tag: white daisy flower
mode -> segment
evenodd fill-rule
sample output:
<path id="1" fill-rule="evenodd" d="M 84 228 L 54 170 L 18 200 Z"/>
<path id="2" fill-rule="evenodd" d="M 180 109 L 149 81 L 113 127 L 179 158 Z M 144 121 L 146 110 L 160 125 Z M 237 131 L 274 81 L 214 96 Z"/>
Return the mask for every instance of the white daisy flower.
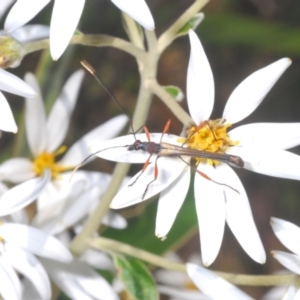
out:
<path id="1" fill-rule="evenodd" d="M 50 49 L 53 60 L 57 60 L 62 55 L 69 43 L 75 31 L 84 8 L 85 0 L 55 0 L 50 27 Z M 11 9 L 6 19 L 4 26 L 6 30 L 10 32 L 20 27 L 28 22 L 46 6 L 51 0 L 40 0 L 36 1 L 30 0 L 18 0 Z M 143 0 L 111 0 L 116 6 L 129 15 L 147 29 L 152 30 L 154 29 L 154 21 L 150 11 L 145 1 Z"/>
<path id="2" fill-rule="evenodd" d="M 191 54 L 188 71 L 187 86 L 188 106 L 195 124 L 187 131 L 191 138 L 185 139 L 169 135 L 164 135 L 161 141 L 181 146 L 184 140 L 184 147 L 220 154 L 229 153 L 232 160 L 224 161 L 232 165 L 242 165 L 241 157 L 244 162 L 244 167 L 253 171 L 282 178 L 300 179 L 300 176 L 295 165 L 300 167 L 300 157 L 284 150 L 300 144 L 300 123 L 275 124 L 263 123 L 246 125 L 236 128 L 227 134 L 227 128 L 251 114 L 260 103 L 291 62 L 288 58 L 282 59 L 254 73 L 245 79 L 234 91 L 230 97 L 224 111 L 222 118 L 215 121 L 209 119 L 214 104 L 214 83 L 211 69 L 203 49 L 198 38 L 192 30 L 190 34 L 191 48 Z M 260 263 L 264 263 L 266 258 L 264 249 L 255 225 L 246 193 L 242 184 L 235 172 L 227 164 L 211 159 L 196 158 L 197 169 L 194 183 L 196 207 L 199 221 L 202 257 L 204 265 L 209 265 L 215 260 L 221 245 L 226 221 L 241 245 L 251 258 Z M 162 191 L 159 201 L 156 223 L 156 236 L 163 238 L 167 235 L 185 198 L 190 180 L 189 159 L 185 157 L 160 157 L 155 164 L 157 157 L 155 153 L 149 160 L 150 165 L 146 164 L 141 172 L 134 176 L 130 184 L 118 193 L 112 201 L 111 208 L 120 208 L 140 202 Z M 117 161 L 135 163 L 144 163 L 149 157 L 148 151 L 130 151 L 134 142 L 133 136 L 129 135 L 99 144 L 91 147 L 92 152 L 103 158 Z M 150 140 L 159 144 L 162 134 L 150 134 Z M 136 139 L 142 141 L 147 141 L 147 134 L 137 134 Z M 284 130 L 281 140 L 276 137 L 279 130 Z M 164 152 L 164 149 L 157 149 L 160 153 Z"/>
<path id="3" fill-rule="evenodd" d="M 293 252 L 293 254 L 282 251 L 272 251 L 272 256 L 276 259 L 285 267 L 292 272 L 300 275 L 300 243 L 298 238 L 300 233 L 300 228 L 294 224 L 290 222 L 280 219 L 273 217 L 271 219 L 271 225 L 274 232 L 276 236 L 286 248 Z M 300 299 L 300 290 L 298 286 L 294 286 L 292 285 L 284 291 L 284 299 Z M 283 289 L 277 291 L 277 295 L 281 291 Z"/>
<path id="4" fill-rule="evenodd" d="M 25 114 L 25 121 L 28 144 L 34 157 L 32 161 L 26 158 L 14 158 L 6 161 L 0 165 L 0 180 L 16 183 L 23 182 L 10 190 L 0 197 L 0 215 L 6 215 L 18 210 L 26 206 L 38 197 L 47 185 L 56 184 L 62 172 L 72 169 L 84 160 L 89 154 L 87 147 L 93 140 L 106 139 L 116 135 L 122 128 L 128 119 L 124 116 L 119 116 L 114 118 L 102 125 L 96 128 L 84 136 L 69 149 L 60 161 L 56 162 L 56 156 L 61 154 L 66 150 L 66 146 L 60 146 L 66 135 L 68 128 L 72 112 L 75 105 L 79 89 L 83 76 L 83 71 L 76 71 L 70 78 L 65 85 L 61 94 L 56 101 L 51 111 L 47 121 L 43 102 L 42 98 L 38 97 L 35 102 L 30 99 L 26 99 Z M 39 90 L 36 80 L 32 74 L 26 74 L 26 80 L 35 90 Z M 13 197 L 16 193 L 19 197 Z"/>
<path id="5" fill-rule="evenodd" d="M 71 172 L 67 172 L 61 175 L 59 180 L 52 185 L 48 185 L 39 197 L 37 204 L 37 213 L 32 221 L 32 225 L 36 226 L 49 234 L 56 235 L 71 227 L 85 222 L 89 214 L 93 212 L 101 197 L 105 191 L 111 179 L 111 175 L 98 172 L 82 171 L 78 171 L 72 176 L 72 180 L 70 183 Z M 120 229 L 126 228 L 127 224 L 126 220 L 121 216 L 113 212 L 109 211 L 103 220 L 103 224 Z"/>
<path id="6" fill-rule="evenodd" d="M 35 228 L 25 225 L 10 223 L 5 223 L 0 225 L 0 279 L 1 283 L 0 288 L 0 293 L 4 299 L 22 299 L 22 287 L 18 274 L 21 273 L 30 283 L 30 285 L 34 287 L 39 299 L 51 299 L 51 287 L 49 278 L 44 268 L 35 255 L 57 261 L 68 263 L 72 261 L 72 256 L 68 249 L 57 239 Z"/>

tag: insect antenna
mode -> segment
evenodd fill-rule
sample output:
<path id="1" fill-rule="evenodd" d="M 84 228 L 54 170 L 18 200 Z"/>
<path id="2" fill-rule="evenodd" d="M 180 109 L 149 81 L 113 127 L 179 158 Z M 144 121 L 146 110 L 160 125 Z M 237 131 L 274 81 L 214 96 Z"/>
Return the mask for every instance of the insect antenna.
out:
<path id="1" fill-rule="evenodd" d="M 105 91 L 117 104 L 122 111 L 127 117 L 128 118 L 130 123 L 130 127 L 134 136 L 134 137 L 136 141 L 135 132 L 133 126 L 132 120 L 128 113 L 126 112 L 118 100 L 113 95 L 104 83 L 97 77 L 95 69 L 85 60 L 83 60 L 82 62 L 81 60 L 81 65 L 92 75 Z M 138 130 L 139 131 L 143 126 Z"/>

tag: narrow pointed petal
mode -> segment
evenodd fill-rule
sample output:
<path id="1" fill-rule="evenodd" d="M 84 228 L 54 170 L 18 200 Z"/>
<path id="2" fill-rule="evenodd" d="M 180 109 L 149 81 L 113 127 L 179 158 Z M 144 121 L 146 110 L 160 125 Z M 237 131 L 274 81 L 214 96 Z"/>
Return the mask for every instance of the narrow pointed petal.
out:
<path id="1" fill-rule="evenodd" d="M 159 238 L 165 238 L 171 228 L 187 194 L 190 182 L 190 169 L 187 165 L 183 170 L 182 174 L 167 188 L 162 191 L 159 199 L 157 211 L 156 220 L 155 235 Z"/>
<path id="2" fill-rule="evenodd" d="M 294 273 L 300 275 L 300 259 L 299 255 L 297 255 L 281 251 L 272 251 L 272 254 L 274 258 L 278 260 L 281 264 Z"/>
<path id="3" fill-rule="evenodd" d="M 91 248 L 89 248 L 80 256 L 79 260 L 85 262 L 94 268 L 107 270 L 114 271 L 115 269 L 112 259 L 107 254 Z"/>
<path id="4" fill-rule="evenodd" d="M 149 9 L 145 1 L 143 0 L 132 0 L 128 1 L 120 0 L 111 0 L 119 9 L 126 13 L 133 19 L 145 28 L 149 30 L 153 30 L 155 27 L 153 18 Z"/>
<path id="5" fill-rule="evenodd" d="M 72 256 L 68 249 L 56 238 L 52 236 L 47 234 L 40 230 L 33 227 L 19 224 L 9 223 L 5 223 L 0 226 L 0 235 L 5 241 L 13 246 L 19 247 L 34 254 L 51 259 L 68 263 L 72 260 Z"/>
<path id="6" fill-rule="evenodd" d="M 26 98 L 25 101 L 25 121 L 27 140 L 31 151 L 34 156 L 38 156 L 40 154 L 45 151 L 46 143 L 46 114 L 44 106 L 44 101 L 39 95 L 36 99 L 32 99 Z M 28 72 L 25 76 L 25 81 L 40 95 L 41 93 L 39 85 L 34 75 Z"/>
<path id="7" fill-rule="evenodd" d="M 215 259 L 219 252 L 224 234 L 225 220 L 225 204 L 224 193 L 222 187 L 211 181 L 196 173 L 195 176 L 194 190 L 196 209 L 199 224 L 201 251 L 202 261 L 205 266 L 209 266 Z M 200 164 L 197 169 L 218 182 L 224 182 L 225 178 L 219 175 L 219 167 L 215 169 L 208 165 L 202 165 Z"/>
<path id="8" fill-rule="evenodd" d="M 49 37 L 49 26 L 41 25 L 27 25 L 16 30 L 11 33 L 11 36 L 18 41 L 23 43 L 40 39 L 44 39 Z"/>
<path id="9" fill-rule="evenodd" d="M 7 250 L 4 254 L 4 256 L 11 264 L 17 271 L 29 279 L 35 288 L 39 295 L 41 299 L 51 299 L 51 290 L 50 281 L 47 274 L 45 270 L 41 264 L 34 255 L 28 252 L 16 247 L 12 247 L 6 244 L 6 250 Z"/>
<path id="10" fill-rule="evenodd" d="M 16 300 L 20 300 L 21 298 L 21 284 L 19 279 L 16 273 L 11 266 L 3 256 L 1 254 L 0 259 L 0 283 L 1 281 L 0 289 L 0 293 L 3 298 L 3 299 Z"/>
<path id="11" fill-rule="evenodd" d="M 47 269 L 50 274 L 52 279 L 67 295 L 73 299 L 96 299 L 115 300 L 119 299 L 118 297 L 109 284 L 101 277 L 97 274 L 94 270 L 84 263 L 76 259 L 74 259 L 72 263 L 68 264 L 63 264 L 46 260 L 43 260 L 43 264 L 47 267 Z M 73 293 L 77 290 L 81 294 L 80 298 L 77 293 Z M 101 296 L 99 295 L 99 291 L 101 291 Z"/>
<path id="12" fill-rule="evenodd" d="M 300 165 L 300 156 L 290 152 L 284 150 L 278 149 L 263 148 L 253 147 L 231 147 L 234 148 L 230 152 L 243 158 L 245 164 L 244 168 L 259 173 L 275 177 L 292 179 L 296 180 L 300 180 L 300 175 L 299 171 Z"/>
<path id="13" fill-rule="evenodd" d="M 46 170 L 44 173 L 43 177 L 34 178 L 27 181 L 12 188 L 5 193 L 0 197 L 0 216 L 8 215 L 17 211 L 25 207 L 31 203 L 36 200 L 39 195 L 43 190 L 50 180 L 50 171 Z"/>
<path id="14" fill-rule="evenodd" d="M 140 172 L 133 177 L 126 186 L 122 188 L 114 198 L 111 203 L 111 208 L 115 209 L 119 209 L 125 207 L 141 202 L 159 193 L 166 188 L 179 177 L 186 165 L 178 158 L 170 158 L 162 157 L 157 160 L 157 169 L 158 171 L 157 178 L 154 182 L 155 176 L 155 163 L 150 163 L 142 174 Z M 148 185 L 148 190 L 146 190 Z"/>
<path id="15" fill-rule="evenodd" d="M 0 90 L 1 90 L 14 94 L 24 97 L 33 98 L 37 96 L 37 92 L 33 89 L 26 83 L 22 80 L 16 76 L 2 69 L 0 69 Z"/>
<path id="16" fill-rule="evenodd" d="M 291 60 L 288 58 L 283 58 L 253 73 L 249 76 L 236 87 L 229 98 L 224 110 L 223 116 L 230 124 L 236 123 L 242 120 L 251 114 L 260 104 L 267 94 L 283 73 L 291 64 Z"/>
<path id="17" fill-rule="evenodd" d="M 33 171 L 33 165 L 31 161 L 29 159 L 25 158 L 14 158 L 3 162 L 0 166 L 0 180 L 7 181 L 14 183 L 18 183 L 32 178 L 36 175 Z"/>
<path id="18" fill-rule="evenodd" d="M 246 193 L 240 180 L 234 171 L 228 165 L 222 165 L 219 171 L 222 172 L 227 184 L 232 188 L 224 187 L 224 189 L 226 200 L 226 220 L 231 230 L 246 253 L 255 261 L 259 263 L 265 263 L 266 257 L 265 251 L 258 233 Z"/>
<path id="19" fill-rule="evenodd" d="M 234 129 L 229 132 L 229 136 L 231 140 L 239 142 L 238 147 L 242 146 L 244 147 L 249 146 L 264 147 L 266 148 L 272 146 L 272 148 L 287 149 L 292 148 L 300 144 L 300 123 L 254 123 L 240 126 Z"/>
<path id="20" fill-rule="evenodd" d="M 18 129 L 14 119 L 14 117 L 11 110 L 9 105 L 6 99 L 2 93 L 0 91 L 0 113 L 1 111 L 0 118 L 0 130 L 10 132 L 16 133 Z"/>
<path id="21" fill-rule="evenodd" d="M 78 141 L 69 149 L 60 162 L 60 164 L 68 166 L 76 166 L 80 163 L 90 155 L 90 151 L 88 149 L 89 146 L 94 144 L 97 142 L 104 141 L 112 138 L 118 134 L 124 127 L 128 119 L 125 115 L 121 115 L 111 119 L 88 133 Z"/>
<path id="22" fill-rule="evenodd" d="M 51 0 L 42 0 L 34 1 L 22 0 L 18 0 L 14 5 L 10 11 L 5 21 L 4 28 L 9 31 L 13 31 L 18 28 L 22 26 L 28 22 L 46 6 L 50 1 Z"/>
<path id="23" fill-rule="evenodd" d="M 213 300 L 223 299 L 240 300 L 249 300 L 253 299 L 242 291 L 230 283 L 226 281 L 211 271 L 202 267 L 192 264 L 188 263 L 186 266 L 187 272 L 189 276 L 194 283 L 204 294 L 208 296 Z"/>
<path id="24" fill-rule="evenodd" d="M 67 47 L 76 29 L 82 13 L 85 4 L 85 0 L 57 0 L 54 2 L 54 6 L 51 19 L 50 32 L 50 50 L 53 60 L 58 60 L 63 53 Z"/>
<path id="25" fill-rule="evenodd" d="M 272 217 L 270 222 L 273 230 L 276 236 L 286 248 L 295 253 L 300 256 L 300 241 L 298 238 L 300 235 L 300 228 L 294 224 L 290 222 L 280 219 Z"/>
<path id="26" fill-rule="evenodd" d="M 110 210 L 109 210 L 104 217 L 102 221 L 102 224 L 109 226 L 116 229 L 125 229 L 127 226 L 127 222 L 125 218 L 118 214 Z"/>
<path id="27" fill-rule="evenodd" d="M 47 143 L 46 148 L 48 152 L 54 152 L 61 144 L 65 138 L 69 125 L 70 119 L 76 103 L 80 87 L 83 79 L 84 73 L 82 70 L 78 70 L 70 77 L 64 86 L 61 93 L 55 103 L 48 117 L 47 126 Z M 55 1 L 55 3 L 61 2 L 63 1 Z"/>
<path id="28" fill-rule="evenodd" d="M 93 145 L 89 147 L 89 151 L 101 158 L 118 162 L 139 163 L 144 163 L 150 156 L 149 152 L 140 150 L 138 151 L 135 150 L 129 151 L 127 146 L 134 145 L 135 139 L 143 142 L 147 142 L 147 138 L 145 134 L 136 134 L 135 137 L 131 134 L 131 135 L 122 136 L 111 140 L 101 142 Z M 163 142 L 169 143 L 177 145 L 182 145 L 177 140 L 181 138 L 174 135 L 164 135 L 162 141 Z M 159 144 L 161 140 L 162 133 L 150 133 L 150 141 Z M 151 160 L 151 162 L 155 160 L 154 154 Z"/>
<path id="29" fill-rule="evenodd" d="M 194 122 L 198 125 L 203 121 L 208 119 L 210 116 L 213 108 L 214 102 L 214 81 L 212 71 L 210 65 L 200 41 L 198 37 L 194 31 L 190 30 L 189 33 L 191 48 L 190 56 L 187 74 L 187 98 L 189 110 L 190 113 Z"/>

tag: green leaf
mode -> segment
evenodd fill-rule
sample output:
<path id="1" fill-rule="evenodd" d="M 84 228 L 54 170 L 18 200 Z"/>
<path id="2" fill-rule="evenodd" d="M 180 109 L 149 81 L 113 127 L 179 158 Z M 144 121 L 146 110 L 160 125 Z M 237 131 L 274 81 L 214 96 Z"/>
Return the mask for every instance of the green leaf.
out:
<path id="1" fill-rule="evenodd" d="M 119 277 L 127 291 L 131 295 L 134 300 L 158 300 L 158 294 L 154 280 L 151 274 L 144 264 L 140 261 L 136 259 L 120 256 L 114 255 L 114 261 L 115 265 L 119 273 Z"/>
<path id="2" fill-rule="evenodd" d="M 198 13 L 193 17 L 176 33 L 176 37 L 177 37 L 188 34 L 188 32 L 190 29 L 195 30 L 198 26 L 203 20 L 204 18 L 204 14 L 200 12 L 201 13 Z"/>
<path id="3" fill-rule="evenodd" d="M 184 95 L 182 91 L 179 87 L 173 86 L 169 85 L 171 86 L 164 86 L 164 89 L 178 102 L 182 101 L 184 99 Z"/>

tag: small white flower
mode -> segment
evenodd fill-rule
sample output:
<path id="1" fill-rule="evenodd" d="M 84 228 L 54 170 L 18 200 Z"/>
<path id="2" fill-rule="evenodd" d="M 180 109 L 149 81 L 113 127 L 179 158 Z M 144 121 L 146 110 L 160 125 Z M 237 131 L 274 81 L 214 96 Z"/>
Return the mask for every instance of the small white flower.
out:
<path id="1" fill-rule="evenodd" d="M 72 260 L 72 256 L 68 249 L 57 239 L 35 228 L 25 225 L 10 223 L 5 223 L 0 225 L 0 279 L 1 283 L 0 288 L 0 293 L 4 299 L 21 299 L 21 285 L 18 273 L 24 275 L 35 289 L 40 299 L 51 299 L 51 288 L 48 276 L 44 268 L 35 255 L 46 258 L 63 262 L 68 263 Z"/>
<path id="2" fill-rule="evenodd" d="M 213 121 L 209 119 L 214 104 L 214 83 L 212 73 L 204 51 L 198 38 L 194 32 L 190 30 L 191 54 L 188 71 L 187 86 L 188 106 L 195 124 L 189 130 L 191 137 L 185 142 L 184 147 L 212 152 L 232 154 L 242 158 L 247 169 L 264 174 L 285 178 L 299 179 L 300 157 L 284 150 L 300 144 L 300 123 L 275 124 L 265 123 L 244 125 L 232 130 L 227 134 L 227 128 L 232 124 L 238 122 L 252 113 L 285 70 L 292 63 L 289 59 L 285 58 L 255 72 L 244 80 L 233 92 L 228 101 L 221 119 Z M 202 258 L 204 265 L 208 266 L 214 261 L 219 251 L 223 236 L 226 221 L 243 248 L 251 258 L 260 263 L 264 263 L 266 258 L 265 252 L 255 225 L 247 196 L 243 186 L 235 172 L 228 165 L 210 159 L 196 158 L 197 172 L 195 176 L 194 191 L 197 213 L 199 222 Z M 190 180 L 189 166 L 179 158 L 158 157 L 157 168 L 155 163 L 157 156 L 153 154 L 146 169 L 134 176 L 130 185 L 124 188 L 116 195 L 111 204 L 111 208 L 120 208 L 140 202 L 160 192 L 156 222 L 156 236 L 163 238 L 167 235 L 185 198 Z M 94 152 L 98 151 L 97 156 L 111 160 L 134 163 L 143 163 L 149 158 L 149 154 L 144 151 L 128 151 L 128 145 L 133 145 L 134 139 L 132 135 L 98 144 L 90 149 Z M 175 136 L 165 135 L 161 141 L 173 144 L 180 145 L 185 139 Z M 160 143 L 161 134 L 150 134 L 151 141 Z M 135 135 L 137 140 L 147 141 L 146 134 Z M 190 158 L 182 157 L 188 164 Z M 148 189 L 145 195 L 145 190 L 148 185 Z"/>
<path id="3" fill-rule="evenodd" d="M 53 60 L 57 60 L 62 55 L 69 43 L 76 29 L 84 7 L 85 1 L 83 0 L 55 0 L 50 27 L 50 49 Z M 45 7 L 51 0 L 39 0 L 35 1 L 31 0 L 18 0 L 11 9 L 7 17 L 4 25 L 5 29 L 11 32 L 25 24 L 29 21 Z M 152 30 L 154 29 L 154 22 L 150 11 L 145 1 L 143 0 L 112 0 L 113 3 L 123 11 L 129 15 L 147 29 Z"/>
<path id="4" fill-rule="evenodd" d="M 54 184 L 55 179 L 58 180 L 62 172 L 72 169 L 84 160 L 89 154 L 87 147 L 93 140 L 106 139 L 116 135 L 122 128 L 128 119 L 124 116 L 118 116 L 89 132 L 70 148 L 59 162 L 55 161 L 57 155 L 62 154 L 65 150 L 64 146 L 60 146 L 66 135 L 69 126 L 70 120 L 77 98 L 78 93 L 83 76 L 83 71 L 76 71 L 70 78 L 65 85 L 61 94 L 56 101 L 49 115 L 47 121 L 42 99 L 38 97 L 35 102 L 30 99 L 26 99 L 25 114 L 25 121 L 27 138 L 30 149 L 34 157 L 33 161 L 26 158 L 14 158 L 6 161 L 0 165 L 0 180 L 16 183 L 23 182 L 23 183 L 11 189 L 0 198 L 0 215 L 6 215 L 24 207 L 37 198 L 47 185 Z M 26 74 L 26 80 L 35 90 L 39 90 L 36 80 L 32 74 Z"/>

